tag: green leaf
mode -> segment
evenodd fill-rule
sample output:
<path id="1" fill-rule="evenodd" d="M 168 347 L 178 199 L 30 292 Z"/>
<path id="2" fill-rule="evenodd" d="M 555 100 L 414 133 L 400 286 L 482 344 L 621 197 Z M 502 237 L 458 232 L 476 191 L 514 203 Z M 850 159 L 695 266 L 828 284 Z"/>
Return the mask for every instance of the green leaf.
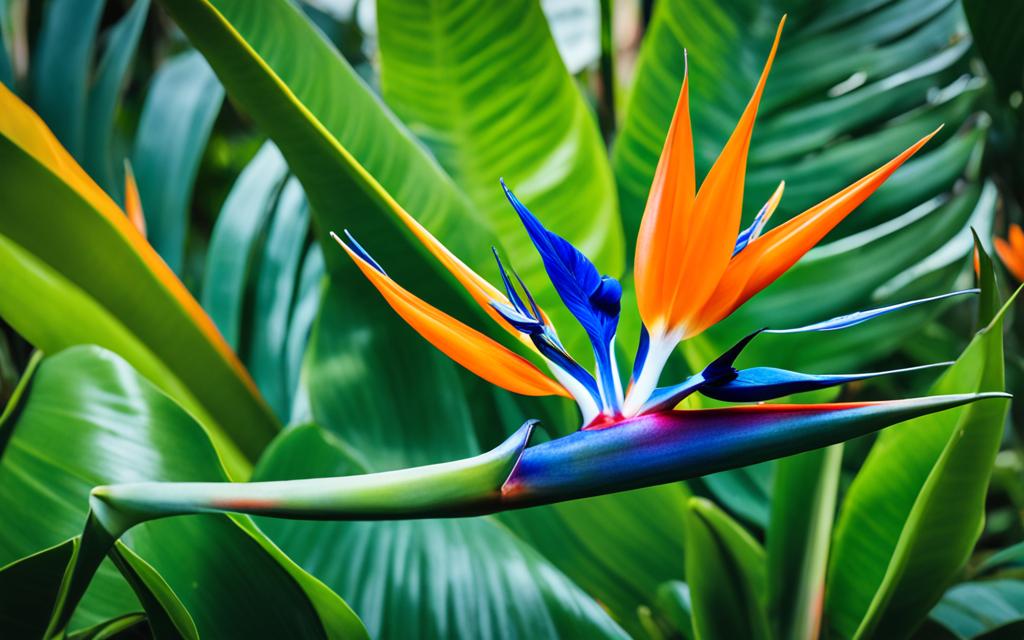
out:
<path id="1" fill-rule="evenodd" d="M 278 200 L 257 275 L 252 339 L 247 362 L 255 380 L 268 402 L 282 421 L 287 420 L 290 410 L 293 388 L 289 386 L 288 373 L 285 361 L 293 301 L 305 248 L 305 242 L 309 229 L 309 209 L 305 196 L 297 179 L 292 178 L 285 185 Z"/>
<path id="2" fill-rule="evenodd" d="M 963 8 L 973 33 L 976 45 L 997 90 L 1005 98 L 1024 89 L 1024 60 L 1019 54 L 1024 44 L 1024 7 L 1019 2 L 1005 1 L 998 2 L 979 0 L 963 0 Z"/>
<path id="3" fill-rule="evenodd" d="M 126 80 L 148 13 L 150 0 L 135 0 L 131 7 L 119 21 L 108 31 L 106 48 L 97 68 L 88 96 L 85 115 L 84 151 L 82 163 L 89 173 L 107 192 L 120 201 L 124 187 L 119 158 L 115 159 L 112 154 L 115 116 Z"/>
<path id="4" fill-rule="evenodd" d="M 774 637 L 781 639 L 815 638 L 820 634 L 822 598 L 824 594 L 825 576 L 836 503 L 843 448 L 841 444 L 782 459 L 778 463 L 772 497 L 770 525 L 767 534 L 767 571 L 768 611 L 775 630 Z"/>
<path id="5" fill-rule="evenodd" d="M 1009 640 L 1020 637 L 1024 630 L 1024 582 L 1016 580 L 993 580 L 958 584 L 945 593 L 942 599 L 929 615 L 929 621 L 940 625 L 959 639 Z"/>
<path id="6" fill-rule="evenodd" d="M 439 266 L 409 234 L 394 213 L 396 202 L 419 220 L 468 265 L 493 269 L 488 247 L 495 244 L 484 220 L 473 212 L 468 200 L 432 157 L 379 100 L 324 37 L 289 1 L 275 0 L 262 1 L 258 8 L 246 0 L 164 0 L 163 5 L 211 64 L 236 105 L 249 114 L 278 146 L 295 175 L 300 179 L 312 205 L 319 242 L 332 244 L 326 231 L 349 228 L 395 280 L 419 295 L 432 292 L 431 302 L 448 310 L 465 302 L 461 294 L 452 296 L 450 281 L 438 281 Z M 338 247 L 325 245 L 325 257 L 331 272 L 345 280 L 361 278 Z"/>
<path id="7" fill-rule="evenodd" d="M 186 52 L 167 61 L 157 70 L 146 98 L 135 139 L 132 163 L 146 220 L 147 234 L 152 245 L 174 271 L 180 272 L 183 264 L 193 187 L 201 159 L 215 120 L 221 108 L 224 92 L 206 61 L 196 52 Z"/>
<path id="8" fill-rule="evenodd" d="M 701 498 L 691 498 L 685 524 L 686 558 L 686 582 L 690 589 L 693 624 L 696 638 L 739 638 L 766 639 L 771 637 L 765 610 L 766 567 L 764 550 L 745 530 L 712 503 Z"/>
<path id="9" fill-rule="evenodd" d="M 95 485 L 145 480 L 178 481 L 193 480 L 226 481 L 219 459 L 202 428 L 186 412 L 110 352 L 86 346 L 69 349 L 42 361 L 18 407 L 0 427 L 10 439 L 0 463 L 0 510 L 19 526 L 0 530 L 0 565 L 27 556 L 82 532 L 90 491 Z M 181 608 L 187 611 L 201 637 L 258 636 L 360 637 L 365 632 L 343 601 L 295 565 L 257 531 L 247 518 L 210 515 L 148 523 L 135 528 L 122 539 L 127 548 L 117 551 L 132 569 L 131 584 L 147 586 L 141 603 L 150 611 L 156 603 L 169 619 L 184 625 Z M 91 584 L 72 624 L 73 631 L 140 608 L 125 583 L 108 562 Z M 176 625 L 178 632 L 189 636 L 188 629 Z"/>
<path id="10" fill-rule="evenodd" d="M 659 611 L 671 624 L 681 637 L 691 640 L 694 636 L 694 631 L 692 617 L 692 595 L 687 584 L 680 581 L 671 581 L 660 586 L 657 591 L 656 600 Z"/>
<path id="11" fill-rule="evenodd" d="M 831 631 L 845 637 L 887 637 L 907 635 L 919 625 L 967 560 L 983 525 L 985 497 L 991 470 L 1001 439 L 1007 405 L 1006 401 L 921 417 L 881 434 L 850 488 L 842 507 L 836 530 L 827 588 L 826 615 Z M 1008 305 L 974 339 L 954 365 L 932 386 L 931 394 L 1003 389 L 1002 319 Z M 985 290 L 994 287 L 989 259 L 982 257 L 982 285 Z"/>
<path id="12" fill-rule="evenodd" d="M 576 324 L 561 307 L 543 271 L 539 256 L 497 183 L 502 176 L 516 194 L 553 231 L 565 237 L 591 258 L 602 272 L 618 276 L 623 271 L 623 239 L 611 169 L 593 115 L 561 59 L 538 1 L 522 0 L 501 3 L 449 1 L 411 4 L 397 0 L 377 2 L 382 94 L 399 117 L 427 145 L 484 218 L 489 221 L 509 253 L 510 259 L 563 331 Z"/>
<path id="13" fill-rule="evenodd" d="M 276 431 L 278 426 L 243 368 L 191 295 L 132 226 L 120 209 L 72 163 L 46 129 L 8 93 L 0 116 L 0 187 L 7 195 L 5 216 L 0 216 L 0 261 L 5 278 L 4 296 L 0 296 L 0 316 L 36 347 L 52 353 L 75 344 L 97 344 L 115 351 L 211 427 L 212 434 L 233 471 L 244 470 L 244 456 L 254 459 Z"/>
<path id="14" fill-rule="evenodd" d="M 31 104 L 73 156 L 82 157 L 85 140 L 85 123 L 88 88 L 97 31 L 106 0 L 54 0 L 47 4 L 31 68 Z"/>
<path id="15" fill-rule="evenodd" d="M 621 638 L 626 637 L 602 609 L 536 552 L 518 539 L 493 518 L 479 518 L 385 522 L 311 522 L 259 519 L 258 524 L 283 550 L 353 603 L 373 637 L 418 638 L 480 637 L 506 638 L 553 637 Z M 365 471 L 346 445 L 314 425 L 292 428 L 276 441 L 258 467 L 255 477 L 262 480 L 343 475 Z"/>
<path id="16" fill-rule="evenodd" d="M 11 562 L 0 569 L 0 591 L 4 596 L 0 601 L 0 625 L 10 637 L 25 638 L 39 638 L 44 636 L 53 604 L 56 600 L 69 563 L 77 550 L 78 539 L 71 539 Z"/>
<path id="17" fill-rule="evenodd" d="M 241 352 L 244 321 L 244 296 L 249 277 L 256 267 L 259 236 L 264 232 L 287 172 L 287 166 L 273 143 L 266 143 L 238 177 L 217 217 L 208 248 L 201 297 L 202 306 L 216 323 L 228 344 L 237 351 Z"/>

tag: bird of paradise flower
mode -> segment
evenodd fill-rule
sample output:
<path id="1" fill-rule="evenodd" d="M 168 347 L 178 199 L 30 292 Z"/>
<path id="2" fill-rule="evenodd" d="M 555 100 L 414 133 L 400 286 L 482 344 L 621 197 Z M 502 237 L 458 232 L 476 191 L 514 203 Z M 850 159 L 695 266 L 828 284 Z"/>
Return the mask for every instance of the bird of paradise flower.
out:
<path id="1" fill-rule="evenodd" d="M 397 204 L 394 213 L 494 321 L 545 360 L 550 376 L 521 356 L 415 296 L 397 284 L 352 236 L 335 238 L 392 308 L 418 333 L 460 365 L 488 381 L 519 395 L 572 397 L 581 411 L 581 429 L 569 435 L 529 446 L 535 420 L 530 420 L 497 447 L 474 458 L 366 475 L 252 483 L 138 483 L 96 487 L 90 498 L 90 513 L 68 595 L 54 616 L 53 629 L 62 627 L 110 544 L 136 523 L 172 515 L 230 511 L 288 518 L 353 520 L 468 516 L 568 500 L 691 478 L 844 441 L 911 418 L 984 399 L 1009 397 L 1004 392 L 950 395 L 889 401 L 818 404 L 740 404 L 719 409 L 675 410 L 693 392 L 726 402 L 753 403 L 910 369 L 861 374 L 813 375 L 769 367 L 738 369 L 733 365 L 746 345 L 762 333 L 796 333 L 841 330 L 908 307 L 978 290 L 966 290 L 845 315 L 798 328 L 760 330 L 752 333 L 694 375 L 674 385 L 658 386 L 663 368 L 675 347 L 721 320 L 784 273 L 928 141 L 934 132 L 852 185 L 771 230 L 765 230 L 784 192 L 781 184 L 746 229 L 740 230 L 745 168 L 755 116 L 782 30 L 781 23 L 754 94 L 718 159 L 697 190 L 688 102 L 688 79 L 684 81 L 653 182 L 637 240 L 634 269 L 638 312 L 644 326 L 627 386 L 623 387 L 616 362 L 614 344 L 623 291 L 617 279 L 601 274 L 584 254 L 550 230 L 501 182 L 508 199 L 538 251 L 553 288 L 587 334 L 595 355 L 595 372 L 589 372 L 566 350 L 555 328 L 521 280 L 496 259 L 503 292 L 473 271 Z"/>

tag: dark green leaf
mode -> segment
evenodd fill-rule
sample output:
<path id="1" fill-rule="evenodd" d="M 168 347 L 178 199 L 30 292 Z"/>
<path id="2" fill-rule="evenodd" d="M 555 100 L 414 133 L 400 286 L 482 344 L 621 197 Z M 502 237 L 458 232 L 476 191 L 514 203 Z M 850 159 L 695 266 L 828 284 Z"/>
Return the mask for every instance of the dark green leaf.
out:
<path id="1" fill-rule="evenodd" d="M 47 4 L 38 42 L 35 48 L 31 70 L 31 104 L 73 156 L 80 157 L 84 150 L 87 95 L 96 35 L 106 0 L 53 0 Z"/>
<path id="2" fill-rule="evenodd" d="M 222 103 L 224 92 L 206 61 L 197 52 L 186 52 L 166 61 L 158 70 L 147 95 L 136 135 L 132 163 L 147 224 L 147 234 L 151 243 L 173 270 L 180 272 L 184 256 L 193 186 L 203 152 Z"/>
<path id="3" fill-rule="evenodd" d="M 765 610 L 766 582 L 764 550 L 747 532 L 712 503 L 700 498 L 691 498 L 685 528 L 686 538 L 686 580 L 690 593 L 694 631 L 697 638 L 737 638 L 766 639 L 771 637 Z"/>
<path id="4" fill-rule="evenodd" d="M 113 157 L 112 151 L 115 117 L 131 62 L 134 56 L 148 12 L 150 0 L 135 0 L 128 12 L 112 27 L 107 35 L 106 49 L 97 68 L 87 99 L 85 118 L 84 150 L 82 156 L 82 164 L 93 178 L 108 192 L 120 201 L 124 189 L 122 173 L 120 169 L 120 158 Z"/>

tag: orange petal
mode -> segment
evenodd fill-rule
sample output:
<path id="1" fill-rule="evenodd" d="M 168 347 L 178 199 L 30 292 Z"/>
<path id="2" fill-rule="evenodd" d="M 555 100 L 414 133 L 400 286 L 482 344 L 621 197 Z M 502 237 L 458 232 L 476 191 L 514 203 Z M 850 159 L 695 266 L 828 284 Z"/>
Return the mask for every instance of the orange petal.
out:
<path id="1" fill-rule="evenodd" d="M 666 307 L 678 282 L 679 274 L 672 256 L 675 249 L 685 246 L 687 226 L 695 196 L 695 175 L 692 134 L 688 103 L 688 72 L 684 72 L 684 78 L 673 117 L 653 179 L 637 239 L 634 264 L 636 297 L 640 315 L 648 327 L 658 326 L 659 321 L 667 325 L 669 311 Z"/>
<path id="2" fill-rule="evenodd" d="M 131 166 L 128 160 L 125 160 L 125 212 L 131 222 L 142 235 L 146 237 L 146 225 L 138 189 Z"/>
<path id="3" fill-rule="evenodd" d="M 336 236 L 331 234 L 345 250 L 363 273 L 383 296 L 390 306 L 414 329 L 431 344 L 461 365 L 487 381 L 513 392 L 530 396 L 557 395 L 571 397 L 566 389 L 543 373 L 529 362 L 493 340 L 416 297 L 365 261 Z"/>
<path id="4" fill-rule="evenodd" d="M 655 181 L 649 199 L 648 211 L 653 200 L 657 220 L 650 227 L 649 234 L 664 233 L 658 245 L 643 236 L 637 250 L 637 264 L 650 259 L 658 275 L 652 274 L 637 283 L 638 301 L 642 296 L 641 317 L 653 331 L 687 327 L 713 292 L 730 261 L 740 225 L 746 164 L 750 141 L 759 104 L 778 45 L 785 19 L 780 22 L 771 50 L 755 90 L 736 127 L 690 205 L 677 206 L 677 202 L 689 196 L 683 190 L 692 188 L 688 182 L 687 161 L 692 166 L 692 157 L 679 159 L 677 174 L 683 173 L 682 184 L 675 185 L 676 176 L 667 171 L 661 182 Z M 666 143 L 666 148 L 675 151 L 677 143 L 670 136 Z M 641 294 L 660 274 L 660 284 Z M 692 149 L 692 142 L 681 140 L 678 144 Z M 680 122 L 680 128 L 689 124 L 688 117 Z"/>
<path id="5" fill-rule="evenodd" d="M 532 350 L 537 349 L 530 339 L 507 322 L 489 303 L 493 300 L 505 304 L 510 304 L 505 294 L 500 291 L 468 266 L 452 253 L 419 222 L 387 194 L 384 194 L 394 212 L 413 234 L 430 252 L 456 279 L 470 295 L 477 304 L 496 322 Z M 541 310 L 542 316 L 547 319 Z"/>
<path id="6" fill-rule="evenodd" d="M 936 133 L 937 129 L 875 171 L 843 190 L 763 235 L 733 259 L 714 293 L 700 313 L 698 320 L 693 327 L 694 335 L 719 321 L 779 277 L 887 180 L 892 173 L 923 146 Z"/>
<path id="7" fill-rule="evenodd" d="M 1024 257 L 1024 230 L 1017 224 L 1011 224 L 1009 229 L 1008 236 L 1010 244 L 1015 254 Z"/>
<path id="8" fill-rule="evenodd" d="M 994 238 L 994 247 L 997 253 L 1007 270 L 1019 281 L 1024 282 L 1024 254 L 1017 252 L 1011 244 L 1002 238 Z M 1011 242 L 1012 240 L 1012 231 L 1013 227 L 1011 227 Z"/>

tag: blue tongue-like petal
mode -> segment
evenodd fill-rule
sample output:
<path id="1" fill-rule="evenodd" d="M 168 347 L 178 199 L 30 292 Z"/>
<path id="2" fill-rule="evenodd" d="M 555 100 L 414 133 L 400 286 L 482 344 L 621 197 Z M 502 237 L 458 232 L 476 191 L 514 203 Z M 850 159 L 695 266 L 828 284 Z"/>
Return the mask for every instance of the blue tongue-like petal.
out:
<path id="1" fill-rule="evenodd" d="M 601 275 L 591 261 L 568 241 L 545 228 L 535 216 L 519 201 L 502 180 L 501 184 L 506 196 L 518 214 L 530 238 L 540 255 L 548 276 L 566 307 L 580 323 L 588 335 L 594 350 L 603 387 L 609 396 L 614 386 L 612 366 L 610 360 L 610 346 L 617 329 L 622 293 L 621 285 L 615 278 Z"/>

